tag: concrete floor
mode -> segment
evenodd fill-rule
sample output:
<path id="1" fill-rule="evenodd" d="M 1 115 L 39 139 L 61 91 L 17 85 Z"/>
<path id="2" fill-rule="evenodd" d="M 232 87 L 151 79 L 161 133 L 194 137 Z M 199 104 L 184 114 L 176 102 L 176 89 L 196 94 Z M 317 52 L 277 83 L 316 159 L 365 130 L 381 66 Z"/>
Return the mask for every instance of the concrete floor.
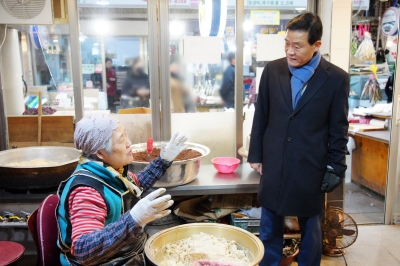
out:
<path id="1" fill-rule="evenodd" d="M 345 184 L 344 193 L 344 211 L 350 215 L 356 222 L 358 224 L 384 224 L 384 197 L 373 192 L 363 187 L 362 187 L 350 182 Z"/>
<path id="2" fill-rule="evenodd" d="M 358 227 L 358 237 L 355 243 L 344 251 L 346 251 L 345 257 L 348 266 L 400 266 L 400 225 L 362 225 Z M 333 257 L 323 256 L 321 266 L 340 266 L 345 265 L 344 261 L 342 257 Z M 292 263 L 292 266 L 297 266 L 297 263 Z"/>
<path id="3" fill-rule="evenodd" d="M 347 156 L 346 161 L 348 168 L 346 172 L 345 184 L 344 189 L 344 212 L 348 213 L 355 221 L 358 224 L 384 224 L 384 197 L 364 187 L 355 184 L 351 182 L 351 156 Z"/>

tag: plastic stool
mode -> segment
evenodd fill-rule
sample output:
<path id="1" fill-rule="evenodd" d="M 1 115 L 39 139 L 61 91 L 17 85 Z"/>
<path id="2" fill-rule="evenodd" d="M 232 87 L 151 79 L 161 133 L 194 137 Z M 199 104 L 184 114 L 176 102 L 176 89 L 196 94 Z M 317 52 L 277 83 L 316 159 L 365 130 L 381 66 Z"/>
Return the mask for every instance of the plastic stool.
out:
<path id="1" fill-rule="evenodd" d="M 21 257 L 24 252 L 25 248 L 20 244 L 15 242 L 7 241 L 0 241 L 0 266 L 8 265 L 16 261 Z"/>

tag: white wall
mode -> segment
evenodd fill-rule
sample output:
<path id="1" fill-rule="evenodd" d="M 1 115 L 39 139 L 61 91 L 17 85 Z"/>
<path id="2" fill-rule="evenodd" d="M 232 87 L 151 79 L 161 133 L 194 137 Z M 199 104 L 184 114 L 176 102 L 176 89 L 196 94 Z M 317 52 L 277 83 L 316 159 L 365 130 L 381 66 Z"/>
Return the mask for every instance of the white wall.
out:
<path id="1" fill-rule="evenodd" d="M 321 19 L 323 26 L 322 46 L 321 46 L 320 50 L 322 55 L 326 54 L 330 54 L 331 44 L 331 37 L 332 15 L 332 0 L 324 0 L 319 2 L 319 9 L 318 13 Z M 324 58 L 330 61 L 330 57 L 326 57 Z"/>
<path id="2" fill-rule="evenodd" d="M 332 63 L 340 67 L 347 72 L 349 71 L 350 59 L 350 48 L 351 28 L 352 2 L 348 0 L 334 0 L 332 3 L 332 20 L 330 49 L 331 57 L 331 63 Z M 323 0 L 324 3 L 326 0 Z"/>

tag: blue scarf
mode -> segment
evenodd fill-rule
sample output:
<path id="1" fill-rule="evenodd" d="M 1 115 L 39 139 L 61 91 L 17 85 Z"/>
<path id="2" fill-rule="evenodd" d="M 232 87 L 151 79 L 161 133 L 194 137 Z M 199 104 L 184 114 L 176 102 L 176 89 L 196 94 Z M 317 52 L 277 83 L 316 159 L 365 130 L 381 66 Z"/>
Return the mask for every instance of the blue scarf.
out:
<path id="1" fill-rule="evenodd" d="M 321 58 L 321 55 L 319 51 L 318 51 L 309 62 L 305 65 L 301 67 L 297 68 L 289 65 L 289 69 L 292 75 L 291 80 L 292 100 L 292 104 L 294 110 L 296 106 L 302 95 L 302 90 L 304 86 L 309 80 L 313 75 L 320 62 Z"/>

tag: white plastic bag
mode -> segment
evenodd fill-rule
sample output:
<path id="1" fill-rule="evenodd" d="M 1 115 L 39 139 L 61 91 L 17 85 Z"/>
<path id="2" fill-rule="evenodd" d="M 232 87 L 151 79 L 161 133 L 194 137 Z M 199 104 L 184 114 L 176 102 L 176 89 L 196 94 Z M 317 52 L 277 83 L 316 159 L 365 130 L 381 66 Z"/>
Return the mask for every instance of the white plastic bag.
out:
<path id="1" fill-rule="evenodd" d="M 371 35 L 369 32 L 365 32 L 364 35 L 364 39 L 359 46 L 355 54 L 356 57 L 359 57 L 359 59 L 367 63 L 373 64 L 375 62 L 373 62 L 375 58 L 375 51 L 373 43 L 371 39 Z"/>

